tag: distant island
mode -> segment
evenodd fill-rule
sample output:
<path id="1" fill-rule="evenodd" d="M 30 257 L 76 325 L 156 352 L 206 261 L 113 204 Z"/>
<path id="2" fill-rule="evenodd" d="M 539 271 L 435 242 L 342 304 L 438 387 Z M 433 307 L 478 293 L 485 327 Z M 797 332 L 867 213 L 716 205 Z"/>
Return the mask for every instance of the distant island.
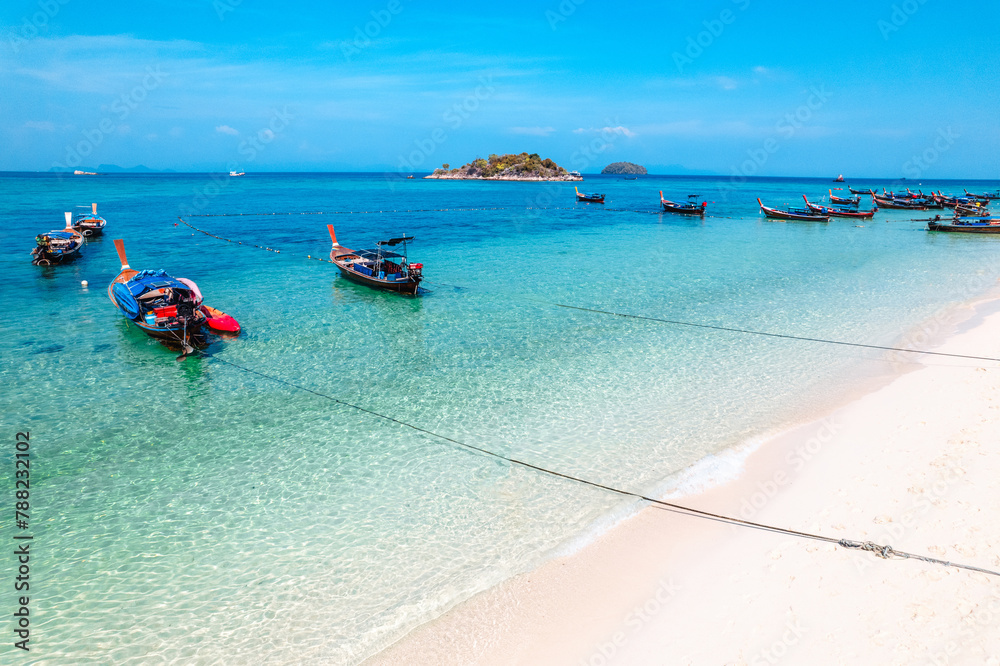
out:
<path id="1" fill-rule="evenodd" d="M 451 169 L 445 164 L 424 178 L 435 179 L 468 179 L 534 181 L 578 181 L 583 179 L 577 174 L 571 174 L 550 159 L 543 159 L 536 153 L 529 154 L 525 152 L 518 155 L 510 154 L 501 155 L 491 154 L 488 159 L 479 158 L 459 168 Z"/>
<path id="2" fill-rule="evenodd" d="M 79 175 L 92 175 L 112 173 L 177 173 L 172 169 L 154 170 L 143 165 L 127 168 L 112 164 L 101 164 L 96 167 L 91 166 L 67 167 L 55 166 L 49 169 L 49 172 L 60 173 L 73 173 Z"/>
<path id="3" fill-rule="evenodd" d="M 601 172 L 601 174 L 612 174 L 643 175 L 647 175 L 647 171 L 645 167 L 629 162 L 617 162 L 607 165 Z"/>

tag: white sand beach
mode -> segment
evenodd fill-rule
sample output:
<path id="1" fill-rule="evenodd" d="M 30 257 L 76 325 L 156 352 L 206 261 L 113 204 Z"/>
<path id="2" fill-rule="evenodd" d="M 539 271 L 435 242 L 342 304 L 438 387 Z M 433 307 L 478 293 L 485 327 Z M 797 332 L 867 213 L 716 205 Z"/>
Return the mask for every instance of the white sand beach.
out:
<path id="1" fill-rule="evenodd" d="M 600 666 L 608 664 L 1000 664 L 1000 577 L 913 560 L 881 558 L 825 543 L 687 517 L 649 507 L 574 554 L 560 558 L 472 598 L 367 662 L 373 664 L 555 664 Z M 669 498 L 684 505 L 838 539 L 870 540 L 896 549 L 1000 571 L 1000 363 L 911 354 L 914 369 L 818 419 L 783 433 L 750 453 L 737 479 L 699 493 Z M 1000 312 L 977 318 L 936 347 L 936 351 L 1000 358 Z"/>

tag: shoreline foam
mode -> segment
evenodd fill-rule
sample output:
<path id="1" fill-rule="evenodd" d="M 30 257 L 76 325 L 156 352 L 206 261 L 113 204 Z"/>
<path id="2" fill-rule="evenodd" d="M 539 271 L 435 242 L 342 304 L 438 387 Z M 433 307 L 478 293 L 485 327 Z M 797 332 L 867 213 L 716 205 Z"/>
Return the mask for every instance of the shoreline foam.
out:
<path id="1" fill-rule="evenodd" d="M 869 569 L 895 568 L 883 582 L 897 592 L 899 569 L 909 566 L 908 575 L 943 580 L 955 573 L 909 562 L 882 562 L 835 548 L 795 542 L 772 535 L 733 533 L 733 528 L 711 525 L 648 508 L 620 521 L 604 533 L 525 574 L 521 574 L 456 606 L 443 616 L 423 626 L 368 662 L 374 664 L 417 663 L 595 663 L 642 663 L 667 646 L 654 636 L 641 639 L 626 632 L 630 609 L 644 598 L 663 606 L 677 595 L 672 578 L 698 576 L 701 554 L 731 548 L 734 543 L 756 546 L 757 566 L 773 566 L 765 558 L 781 559 L 783 550 L 794 550 L 799 558 L 833 559 L 843 575 L 844 562 Z M 893 375 L 868 379 L 864 396 L 850 390 L 847 400 L 821 418 L 799 422 L 765 438 L 705 458 L 675 476 L 670 497 L 686 496 L 690 505 L 756 521 L 777 513 L 775 524 L 800 529 L 811 527 L 780 516 L 782 506 L 791 517 L 801 512 L 782 498 L 794 492 L 810 496 L 802 470 L 828 485 L 813 459 L 842 446 L 846 424 L 837 421 L 842 415 L 862 412 L 886 394 L 900 393 L 902 385 L 916 383 L 928 391 L 946 383 L 950 376 L 979 373 L 973 364 L 945 364 L 924 356 L 920 365 L 893 363 Z M 987 355 L 1000 356 L 1000 325 L 1000 301 L 981 295 L 935 316 L 901 335 L 903 342 L 932 321 L 939 323 L 929 338 L 952 353 L 983 354 L 982 346 L 991 346 Z M 757 635 L 751 626 L 740 641 L 709 650 L 704 656 L 691 651 L 685 658 L 695 663 L 752 663 L 751 656 L 735 650 Z M 708 485 L 699 476 L 719 456 L 729 470 L 721 485 Z M 958 552 L 953 558 L 992 568 L 1000 565 L 996 550 L 988 549 L 978 560 Z M 878 501 L 857 508 L 877 525 L 893 523 L 878 510 Z M 727 627 L 755 624 L 739 607 L 727 616 Z M 906 471 L 906 461 L 896 457 L 878 462 L 895 470 L 897 477 Z M 857 538 L 877 530 L 861 521 L 855 533 L 836 534 L 837 538 Z M 1000 632 L 994 631 L 977 644 L 978 654 L 1000 641 Z M 721 606 L 741 604 L 718 586 L 713 590 Z M 690 600 L 700 616 L 720 613 L 702 606 L 701 592 Z M 934 442 L 921 440 L 906 445 L 933 454 Z M 670 521 L 675 538 L 666 540 L 661 532 L 663 521 Z M 652 561 L 638 553 L 645 549 L 657 551 L 665 559 Z M 939 557 L 916 542 L 911 550 Z M 758 585 L 755 595 L 770 594 L 770 586 Z M 682 622 L 686 614 L 675 611 L 666 614 Z M 895 423 L 897 430 L 912 429 L 908 423 Z M 621 633 L 628 639 L 620 645 L 613 639 Z M 643 634 L 655 623 L 641 621 Z M 953 430 L 964 431 L 961 422 L 952 422 Z M 948 546 L 929 543 L 925 546 L 948 550 Z M 996 417 L 986 424 L 996 433 Z M 1000 601 L 1000 585 L 993 583 Z M 723 660 L 712 662 L 709 653 Z M 760 573 L 748 571 L 745 579 Z M 566 612 L 572 620 L 560 620 Z"/>

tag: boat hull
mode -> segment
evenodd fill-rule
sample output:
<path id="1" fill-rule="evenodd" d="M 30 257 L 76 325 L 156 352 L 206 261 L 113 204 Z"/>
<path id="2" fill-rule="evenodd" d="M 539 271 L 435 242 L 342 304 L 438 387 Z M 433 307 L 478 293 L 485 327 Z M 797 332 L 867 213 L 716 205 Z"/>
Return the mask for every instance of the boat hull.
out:
<path id="1" fill-rule="evenodd" d="M 1000 224 L 991 224 L 987 223 L 979 224 L 944 224 L 933 222 L 928 222 L 928 231 L 937 231 L 963 233 L 994 234 L 1000 234 Z"/>
<path id="2" fill-rule="evenodd" d="M 667 212 L 678 214 L 703 217 L 706 211 L 705 207 L 699 206 L 692 207 L 681 205 L 672 204 L 669 202 L 661 201 L 661 205 L 664 211 Z"/>
<path id="3" fill-rule="evenodd" d="M 336 262 L 342 276 L 356 283 L 375 288 L 403 294 L 416 295 L 420 280 L 409 279 L 392 281 L 364 275 L 356 272 Z"/>

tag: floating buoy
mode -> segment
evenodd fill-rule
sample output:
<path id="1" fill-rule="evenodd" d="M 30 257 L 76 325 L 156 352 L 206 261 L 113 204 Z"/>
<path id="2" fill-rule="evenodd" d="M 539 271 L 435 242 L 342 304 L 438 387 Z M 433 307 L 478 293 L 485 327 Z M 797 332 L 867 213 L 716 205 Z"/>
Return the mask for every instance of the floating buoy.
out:
<path id="1" fill-rule="evenodd" d="M 87 280 L 83 280 L 82 282 L 81 280 L 81 286 L 85 288 L 88 286 L 88 282 Z"/>

